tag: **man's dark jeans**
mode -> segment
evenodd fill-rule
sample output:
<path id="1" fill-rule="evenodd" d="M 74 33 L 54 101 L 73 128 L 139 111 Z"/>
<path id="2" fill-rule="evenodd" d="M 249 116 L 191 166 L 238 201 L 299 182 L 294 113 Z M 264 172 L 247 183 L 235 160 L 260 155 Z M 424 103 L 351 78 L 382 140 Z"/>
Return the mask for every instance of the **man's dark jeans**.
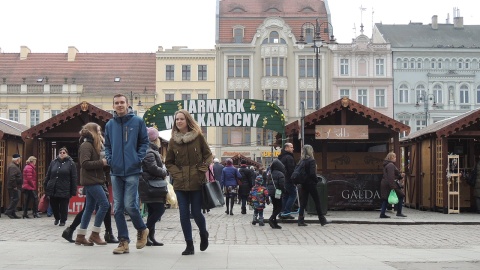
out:
<path id="1" fill-rule="evenodd" d="M 285 196 L 283 196 L 282 201 L 283 208 L 281 213 L 282 215 L 286 215 L 290 213 L 292 210 L 293 205 L 295 201 L 297 195 L 295 186 L 291 183 L 285 183 Z"/>

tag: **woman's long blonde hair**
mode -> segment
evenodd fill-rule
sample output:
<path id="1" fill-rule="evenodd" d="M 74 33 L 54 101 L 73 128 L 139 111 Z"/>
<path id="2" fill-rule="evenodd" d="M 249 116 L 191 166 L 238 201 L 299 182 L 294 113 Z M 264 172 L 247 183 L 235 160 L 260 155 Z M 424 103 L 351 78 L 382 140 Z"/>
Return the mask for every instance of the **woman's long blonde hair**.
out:
<path id="1" fill-rule="evenodd" d="M 78 133 L 82 136 L 84 136 L 90 133 L 93 139 L 93 145 L 98 154 L 99 153 L 100 153 L 103 147 L 104 139 L 104 138 L 101 133 L 102 132 L 98 132 L 98 129 L 101 128 L 98 124 L 93 122 L 89 122 L 83 126 L 81 131 Z"/>
<path id="2" fill-rule="evenodd" d="M 180 113 L 184 114 L 189 131 L 193 130 L 197 132 L 198 134 L 202 134 L 202 132 L 201 128 L 191 115 L 187 110 L 182 109 L 177 111 L 176 110 L 174 117 L 174 122 L 172 130 L 172 135 L 173 133 L 173 131 L 179 132 L 180 131 L 177 127 L 175 123 L 176 121 L 176 116 L 179 112 Z"/>
<path id="3" fill-rule="evenodd" d="M 394 157 L 396 157 L 396 154 L 393 152 L 389 152 L 386 157 L 385 160 L 392 161 L 394 160 Z"/>
<path id="4" fill-rule="evenodd" d="M 38 159 L 34 156 L 30 156 L 26 161 L 26 165 L 27 164 L 33 163 L 32 162 L 37 160 Z"/>
<path id="5" fill-rule="evenodd" d="M 305 146 L 304 144 L 301 155 L 301 159 L 303 159 L 314 158 L 314 154 L 313 147 L 310 145 L 306 144 Z"/>

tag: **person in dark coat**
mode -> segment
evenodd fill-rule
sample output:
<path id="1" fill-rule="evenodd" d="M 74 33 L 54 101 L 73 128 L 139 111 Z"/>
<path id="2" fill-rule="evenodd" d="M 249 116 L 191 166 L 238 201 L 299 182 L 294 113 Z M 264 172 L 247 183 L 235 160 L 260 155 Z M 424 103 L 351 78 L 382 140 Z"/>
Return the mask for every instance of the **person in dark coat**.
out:
<path id="1" fill-rule="evenodd" d="M 59 155 L 51 162 L 49 167 L 47 170 L 44 182 L 44 187 L 46 195 L 50 197 L 50 201 L 55 219 L 54 225 L 64 226 L 68 216 L 68 207 L 70 198 L 76 195 L 77 189 L 77 171 L 76 166 L 72 158 L 68 155 L 68 151 L 66 147 L 59 148 Z"/>
<path id="2" fill-rule="evenodd" d="M 296 189 L 291 179 L 290 179 L 293 172 L 295 168 L 295 163 L 293 155 L 294 148 L 292 143 L 285 143 L 284 147 L 281 151 L 281 153 L 277 158 L 282 162 L 285 167 L 285 193 L 282 199 L 282 211 L 280 215 L 280 219 L 295 219 L 290 213 L 292 210 L 293 205 L 297 196 Z"/>
<path id="3" fill-rule="evenodd" d="M 307 144 L 303 146 L 301 157 L 305 164 L 306 179 L 304 180 L 304 184 L 300 185 L 299 191 L 300 199 L 300 205 L 298 222 L 298 226 L 308 226 L 304 221 L 304 212 L 308 202 L 309 196 L 310 194 L 315 204 L 317 214 L 321 225 L 323 226 L 327 224 L 327 221 L 321 210 L 321 205 L 317 188 L 316 162 L 314 158 L 314 154 L 313 147 Z"/>
<path id="4" fill-rule="evenodd" d="M 251 190 L 254 184 L 254 183 L 256 176 L 255 172 L 248 167 L 245 160 L 243 160 L 242 159 L 240 168 L 238 170 L 242 176 L 241 181 L 240 179 L 241 184 L 239 186 L 239 194 L 241 201 L 241 214 L 246 214 L 246 203 Z"/>
<path id="5" fill-rule="evenodd" d="M 383 176 L 381 182 L 381 194 L 382 204 L 381 209 L 380 218 L 391 218 L 385 214 L 386 209 L 388 205 L 388 198 L 389 194 L 392 189 L 396 192 L 399 202 L 397 206 L 397 216 L 402 217 L 407 217 L 402 214 L 402 205 L 403 199 L 405 195 L 400 186 L 395 180 L 400 180 L 404 177 L 404 173 L 400 173 L 398 169 L 395 165 L 396 159 L 396 154 L 390 151 L 387 155 L 383 163 L 384 170 L 383 171 Z"/>
<path id="6" fill-rule="evenodd" d="M 19 219 L 20 217 L 16 215 L 16 209 L 19 201 L 20 193 L 21 188 L 23 183 L 23 177 L 22 172 L 20 168 L 21 156 L 18 154 L 12 154 L 12 162 L 8 165 L 7 170 L 7 188 L 10 199 L 10 205 L 5 209 L 5 213 L 9 218 L 14 219 Z"/>
<path id="7" fill-rule="evenodd" d="M 238 193 L 238 185 L 241 180 L 242 176 L 239 172 L 238 169 L 233 166 L 233 160 L 229 157 L 226 161 L 226 167 L 223 169 L 221 177 L 221 183 L 224 188 L 225 192 L 226 202 L 226 209 L 225 213 L 228 214 L 233 215 L 233 208 L 235 199 Z"/>
<path id="8" fill-rule="evenodd" d="M 139 190 L 140 198 L 143 203 L 146 203 L 148 214 L 146 225 L 149 230 L 149 233 L 147 239 L 147 246 L 163 246 L 164 244 L 156 241 L 155 236 L 155 228 L 156 222 L 160 220 L 165 211 L 166 195 L 162 197 L 152 197 L 148 195 L 148 184 L 146 181 L 150 180 L 163 179 L 167 176 L 167 172 L 162 161 L 162 157 L 159 152 L 160 148 L 160 142 L 158 130 L 150 126 L 147 130 L 150 143 L 146 153 L 146 155 L 142 163 L 142 169 L 143 171 L 140 177 L 139 186 Z"/>
<path id="9" fill-rule="evenodd" d="M 276 159 L 272 163 L 270 167 L 270 172 L 266 174 L 268 194 L 273 205 L 273 210 L 271 215 L 269 219 L 269 225 L 274 229 L 281 229 L 276 219 L 282 210 L 282 197 L 276 198 L 276 190 L 278 189 L 282 191 L 282 196 L 283 196 L 285 188 L 284 189 L 285 181 L 285 168 L 283 164 L 280 160 Z"/>
<path id="10" fill-rule="evenodd" d="M 219 162 L 218 158 L 214 158 L 213 161 L 214 162 L 213 169 L 213 173 L 216 181 L 218 181 L 221 185 L 222 190 L 223 188 L 223 186 L 221 182 L 221 177 L 224 166 Z"/>

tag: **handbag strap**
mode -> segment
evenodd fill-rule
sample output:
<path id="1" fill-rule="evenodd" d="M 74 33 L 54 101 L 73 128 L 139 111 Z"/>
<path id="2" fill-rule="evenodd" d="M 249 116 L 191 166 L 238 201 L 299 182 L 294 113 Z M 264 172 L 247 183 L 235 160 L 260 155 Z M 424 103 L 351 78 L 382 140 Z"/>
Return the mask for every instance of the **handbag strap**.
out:
<path id="1" fill-rule="evenodd" d="M 208 171 L 211 177 L 212 178 L 216 180 L 212 171 L 209 165 L 208 167 Z M 209 178 L 208 180 L 207 178 L 205 183 L 208 183 L 209 182 Z"/>

